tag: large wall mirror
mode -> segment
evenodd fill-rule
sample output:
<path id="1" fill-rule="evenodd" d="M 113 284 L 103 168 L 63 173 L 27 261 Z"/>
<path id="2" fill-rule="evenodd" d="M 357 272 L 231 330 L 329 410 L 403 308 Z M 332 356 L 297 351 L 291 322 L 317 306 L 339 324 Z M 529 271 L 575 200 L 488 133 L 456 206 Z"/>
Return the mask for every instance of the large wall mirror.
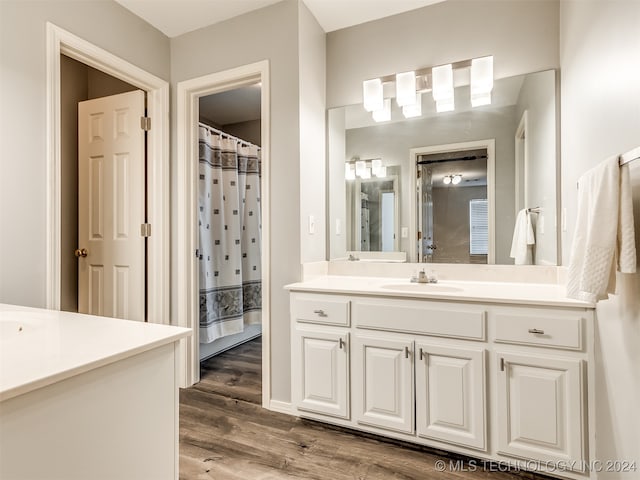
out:
<path id="1" fill-rule="evenodd" d="M 436 114 L 431 94 L 422 94 L 422 116 L 406 119 L 393 100 L 391 121 L 376 123 L 360 104 L 328 110 L 329 202 L 330 260 L 348 259 L 445 263 L 513 264 L 512 245 L 516 229 L 531 226 L 534 235 L 525 242 L 526 258 L 519 254 L 517 264 L 557 265 L 559 248 L 557 195 L 558 147 L 557 138 L 558 105 L 555 70 L 551 70 L 495 80 L 491 105 L 471 108 L 468 85 L 455 88 L 455 111 Z"/>

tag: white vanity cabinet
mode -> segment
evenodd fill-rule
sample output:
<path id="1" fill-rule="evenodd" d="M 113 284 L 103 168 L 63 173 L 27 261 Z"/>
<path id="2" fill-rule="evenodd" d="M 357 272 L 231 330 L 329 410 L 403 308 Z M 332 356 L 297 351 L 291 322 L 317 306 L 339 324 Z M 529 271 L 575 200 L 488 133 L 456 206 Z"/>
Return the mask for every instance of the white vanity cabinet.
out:
<path id="1" fill-rule="evenodd" d="M 507 455 L 563 465 L 570 465 L 572 470 L 583 471 L 586 463 L 587 391 L 585 383 L 588 355 L 584 352 L 585 324 L 585 313 L 539 308 L 524 309 L 503 308 L 496 311 L 494 317 L 495 343 L 500 345 L 495 350 L 497 372 L 496 395 L 498 430 L 498 452 Z M 521 347 L 507 347 L 508 344 Z"/>
<path id="2" fill-rule="evenodd" d="M 595 458 L 592 426 L 594 417 L 592 408 L 594 395 L 589 386 L 593 381 L 593 309 L 553 298 L 537 305 L 532 302 L 461 300 L 347 291 L 342 295 L 337 288 L 326 292 L 291 290 L 292 371 L 292 398 L 294 414 L 364 431 L 495 461 L 564 478 L 596 480 L 597 473 L 588 471 L 589 460 Z"/>
<path id="3" fill-rule="evenodd" d="M 411 435 L 414 431 L 413 344 L 413 339 L 408 336 L 378 333 L 358 332 L 354 334 L 353 351 L 353 405 L 355 421 L 359 424 L 382 428 Z"/>
<path id="4" fill-rule="evenodd" d="M 291 299 L 291 309 L 294 320 L 292 334 L 292 375 L 294 379 L 292 395 L 294 403 L 299 410 L 319 414 L 348 419 L 350 407 L 349 396 L 350 391 L 349 384 L 349 328 L 338 328 L 333 325 L 349 326 L 349 300 L 327 295 L 308 295 L 302 294 Z"/>

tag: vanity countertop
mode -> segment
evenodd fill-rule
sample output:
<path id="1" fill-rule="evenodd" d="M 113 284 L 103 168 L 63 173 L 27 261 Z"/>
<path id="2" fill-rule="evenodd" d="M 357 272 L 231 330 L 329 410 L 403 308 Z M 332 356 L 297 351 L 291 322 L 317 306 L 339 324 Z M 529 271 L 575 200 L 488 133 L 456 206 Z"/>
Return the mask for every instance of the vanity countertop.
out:
<path id="1" fill-rule="evenodd" d="M 406 278 L 327 275 L 288 285 L 284 287 L 290 291 L 303 292 L 383 296 L 388 297 L 401 297 L 405 298 L 479 302 L 489 303 L 567 307 L 591 309 L 596 307 L 592 303 L 566 298 L 566 289 L 565 285 L 504 282 L 459 281 L 440 281 L 435 284 L 424 284 L 412 283 Z"/>
<path id="2" fill-rule="evenodd" d="M 85 372 L 176 341 L 191 334 L 191 330 L 186 328 L 110 318 L 74 313 L 0 304 L 0 400 L 5 400 Z"/>

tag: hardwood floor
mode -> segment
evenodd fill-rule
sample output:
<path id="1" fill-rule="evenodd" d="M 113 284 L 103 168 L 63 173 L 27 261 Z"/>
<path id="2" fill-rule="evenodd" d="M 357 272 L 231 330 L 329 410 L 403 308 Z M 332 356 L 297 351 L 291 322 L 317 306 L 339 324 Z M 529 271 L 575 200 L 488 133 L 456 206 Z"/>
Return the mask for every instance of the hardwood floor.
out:
<path id="1" fill-rule="evenodd" d="M 276 479 L 359 480 L 381 480 L 385 479 L 424 480 L 446 479 L 469 480 L 507 480 L 545 477 L 529 474 L 519 474 L 483 469 L 478 461 L 475 471 L 459 471 L 448 465 L 460 465 L 458 457 L 438 456 L 436 452 L 370 435 L 363 435 L 352 431 L 269 411 L 261 407 L 261 340 L 257 339 L 204 362 L 201 367 L 201 383 L 180 392 L 180 480 L 272 480 Z M 444 472 L 435 471 L 437 460 L 444 460 L 446 467 Z"/>

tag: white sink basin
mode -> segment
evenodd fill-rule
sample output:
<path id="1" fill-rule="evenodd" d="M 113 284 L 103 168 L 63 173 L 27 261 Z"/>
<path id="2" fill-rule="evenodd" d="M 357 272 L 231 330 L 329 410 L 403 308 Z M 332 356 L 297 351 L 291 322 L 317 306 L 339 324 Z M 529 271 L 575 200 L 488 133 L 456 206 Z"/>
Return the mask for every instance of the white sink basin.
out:
<path id="1" fill-rule="evenodd" d="M 428 283 L 419 284 L 421 283 L 397 283 L 395 284 L 391 284 L 381 285 L 381 288 L 391 290 L 413 292 L 435 293 L 439 292 L 442 293 L 463 292 L 461 288 L 451 286 Z"/>

